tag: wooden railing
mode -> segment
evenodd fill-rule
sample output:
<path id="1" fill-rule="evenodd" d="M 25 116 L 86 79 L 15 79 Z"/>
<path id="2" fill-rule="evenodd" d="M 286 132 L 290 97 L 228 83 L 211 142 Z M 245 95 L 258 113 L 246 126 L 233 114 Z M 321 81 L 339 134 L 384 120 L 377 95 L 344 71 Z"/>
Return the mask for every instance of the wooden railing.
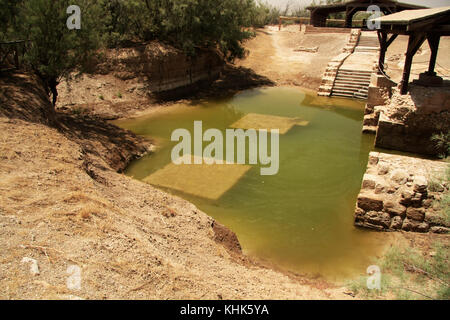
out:
<path id="1" fill-rule="evenodd" d="M 279 30 L 281 30 L 283 21 L 290 21 L 299 22 L 300 26 L 300 31 L 301 29 L 302 24 L 310 24 L 310 18 L 308 17 L 296 17 L 284 16 L 280 16 L 279 19 Z M 327 22 L 327 26 L 331 26 L 344 27 L 345 25 L 345 19 L 327 19 L 326 24 Z M 359 26 L 363 27 L 364 20 L 353 20 L 351 24 Z"/>

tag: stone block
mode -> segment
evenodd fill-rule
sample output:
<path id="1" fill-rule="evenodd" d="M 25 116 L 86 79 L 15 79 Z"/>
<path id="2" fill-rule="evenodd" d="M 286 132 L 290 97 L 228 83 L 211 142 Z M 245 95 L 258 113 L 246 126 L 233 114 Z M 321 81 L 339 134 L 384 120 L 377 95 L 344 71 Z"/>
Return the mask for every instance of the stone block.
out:
<path id="1" fill-rule="evenodd" d="M 406 214 L 407 218 L 410 219 L 421 222 L 424 221 L 425 215 L 425 211 L 423 208 L 419 208 L 409 207 L 408 209 L 407 207 Z"/>
<path id="2" fill-rule="evenodd" d="M 383 202 L 382 198 L 377 195 L 370 192 L 366 192 L 368 193 L 361 193 L 358 197 L 358 207 L 359 207 L 366 211 L 381 211 L 383 208 Z"/>

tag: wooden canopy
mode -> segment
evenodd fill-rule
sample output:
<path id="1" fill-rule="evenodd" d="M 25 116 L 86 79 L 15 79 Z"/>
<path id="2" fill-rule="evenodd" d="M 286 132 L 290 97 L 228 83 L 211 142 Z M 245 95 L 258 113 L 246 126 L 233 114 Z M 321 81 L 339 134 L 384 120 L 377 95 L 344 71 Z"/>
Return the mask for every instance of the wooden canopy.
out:
<path id="1" fill-rule="evenodd" d="M 352 27 L 352 19 L 355 14 L 360 11 L 366 11 L 370 5 L 377 5 L 383 14 L 387 15 L 404 10 L 426 8 L 426 7 L 402 3 L 391 0 L 354 0 L 336 4 L 310 6 L 306 9 L 311 11 L 311 24 L 316 27 L 325 27 L 328 16 L 333 13 L 345 12 L 345 27 Z"/>
<path id="2" fill-rule="evenodd" d="M 437 77 L 434 71 L 435 67 L 439 44 L 441 36 L 450 36 L 450 6 L 438 8 L 414 10 L 408 10 L 381 17 L 373 20 L 380 23 L 380 29 L 377 30 L 380 43 L 380 52 L 379 67 L 382 72 L 384 69 L 384 63 L 386 51 L 390 44 L 396 39 L 398 35 L 405 35 L 409 36 L 408 46 L 406 54 L 405 63 L 401 85 L 401 94 L 406 94 L 408 90 L 408 85 L 413 57 L 426 39 L 431 50 L 431 54 L 428 71 L 420 76 L 429 82 L 442 82 L 441 78 Z M 390 38 L 387 34 L 391 34 Z"/>

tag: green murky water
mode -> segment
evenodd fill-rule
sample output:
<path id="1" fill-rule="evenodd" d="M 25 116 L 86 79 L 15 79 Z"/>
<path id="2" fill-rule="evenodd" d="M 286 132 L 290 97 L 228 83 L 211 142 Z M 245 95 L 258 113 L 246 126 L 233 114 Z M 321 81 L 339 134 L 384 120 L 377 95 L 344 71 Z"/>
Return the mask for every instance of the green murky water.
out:
<path id="1" fill-rule="evenodd" d="M 310 273 L 336 279 L 351 277 L 363 273 L 383 247 L 383 241 L 379 234 L 353 228 L 353 214 L 355 203 L 373 140 L 370 136 L 361 135 L 364 103 L 343 99 L 321 98 L 307 94 L 296 88 L 267 88 L 246 91 L 228 99 L 174 107 L 141 118 L 115 122 L 119 125 L 141 135 L 152 137 L 158 144 L 158 151 L 133 163 L 127 170 L 128 175 L 141 179 L 162 168 L 170 162 L 171 149 L 177 143 L 169 141 L 172 131 L 177 128 L 186 128 L 192 132 L 194 120 L 203 120 L 203 129 L 212 128 L 225 129 L 248 113 L 256 113 L 289 117 L 298 117 L 310 122 L 307 127 L 295 126 L 286 135 L 280 135 L 280 172 L 273 176 L 261 176 L 259 167 L 255 166 L 218 200 L 209 200 L 170 190 L 166 190 L 192 202 L 205 212 L 233 230 L 237 235 L 246 253 L 286 269 L 302 273 Z"/>

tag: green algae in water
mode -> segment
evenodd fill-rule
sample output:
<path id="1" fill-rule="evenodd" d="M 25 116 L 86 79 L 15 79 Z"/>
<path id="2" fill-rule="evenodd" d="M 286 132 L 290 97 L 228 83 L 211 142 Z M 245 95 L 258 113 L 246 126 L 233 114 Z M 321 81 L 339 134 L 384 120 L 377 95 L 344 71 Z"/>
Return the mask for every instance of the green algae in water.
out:
<path id="1" fill-rule="evenodd" d="M 307 94 L 296 88 L 266 88 L 246 91 L 231 98 L 173 107 L 164 112 L 115 123 L 140 135 L 151 137 L 159 144 L 157 152 L 132 163 L 127 170 L 127 174 L 141 180 L 165 166 L 171 161 L 170 154 L 175 142 L 170 141 L 172 131 L 178 128 L 186 128 L 193 134 L 193 123 L 197 120 L 203 120 L 203 130 L 214 128 L 224 131 L 247 114 L 253 113 L 303 119 L 309 123 L 305 126 L 294 126 L 285 134 L 280 136 L 280 168 L 278 174 L 273 176 L 260 176 L 260 167 L 254 166 L 229 190 L 217 200 L 210 200 L 167 189 L 193 203 L 203 211 L 231 229 L 237 234 L 245 253 L 286 269 L 302 273 L 313 273 L 329 278 L 339 279 L 356 276 L 363 273 L 383 247 L 383 237 L 376 233 L 357 229 L 353 226 L 353 215 L 356 199 L 366 167 L 369 152 L 373 144 L 373 137 L 361 135 L 364 103 L 345 99 L 322 98 Z"/>

